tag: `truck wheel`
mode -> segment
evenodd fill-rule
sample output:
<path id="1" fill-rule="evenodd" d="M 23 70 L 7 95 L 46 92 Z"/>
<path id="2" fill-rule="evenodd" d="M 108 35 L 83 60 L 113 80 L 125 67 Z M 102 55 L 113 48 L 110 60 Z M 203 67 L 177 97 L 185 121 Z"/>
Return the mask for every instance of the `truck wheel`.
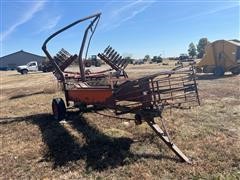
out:
<path id="1" fill-rule="evenodd" d="M 231 73 L 234 75 L 236 75 L 240 74 L 240 68 L 236 69 L 238 68 L 231 70 Z"/>
<path id="2" fill-rule="evenodd" d="M 224 69 L 221 67 L 218 67 L 214 68 L 214 75 L 218 77 L 225 75 L 224 74 Z"/>
<path id="3" fill-rule="evenodd" d="M 65 104 L 62 98 L 54 98 L 52 101 L 52 108 L 54 119 L 59 121 L 65 118 L 66 113 L 66 109 Z"/>
<path id="4" fill-rule="evenodd" d="M 27 74 L 28 72 L 28 70 L 27 69 L 23 69 L 21 72 L 21 74 Z"/>
<path id="5" fill-rule="evenodd" d="M 203 66 L 202 71 L 204 73 L 209 73 L 208 66 Z"/>
<path id="6" fill-rule="evenodd" d="M 101 62 L 97 61 L 95 64 L 95 67 L 100 67 L 101 66 Z"/>
<path id="7" fill-rule="evenodd" d="M 202 73 L 203 72 L 202 68 L 198 67 L 195 67 L 197 73 Z"/>
<path id="8" fill-rule="evenodd" d="M 91 62 L 87 62 L 89 61 L 85 62 L 85 66 L 87 67 L 91 67 Z"/>
<path id="9" fill-rule="evenodd" d="M 232 74 L 235 75 L 239 75 L 240 73 L 240 71 L 232 71 Z"/>

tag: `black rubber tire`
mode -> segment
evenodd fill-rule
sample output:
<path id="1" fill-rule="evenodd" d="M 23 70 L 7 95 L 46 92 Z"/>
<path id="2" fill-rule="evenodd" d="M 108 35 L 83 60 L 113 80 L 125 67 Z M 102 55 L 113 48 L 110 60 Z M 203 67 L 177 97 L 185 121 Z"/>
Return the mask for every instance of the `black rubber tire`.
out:
<path id="1" fill-rule="evenodd" d="M 87 109 L 87 105 L 84 103 L 79 103 L 78 106 L 79 112 L 86 112 Z"/>
<path id="2" fill-rule="evenodd" d="M 101 65 L 102 64 L 98 61 L 95 63 L 95 67 L 100 67 Z"/>
<path id="3" fill-rule="evenodd" d="M 28 70 L 27 69 L 23 69 L 21 72 L 22 75 L 23 73 L 23 75 L 28 73 Z"/>
<path id="4" fill-rule="evenodd" d="M 238 72 L 233 71 L 232 74 L 235 75 L 239 75 L 240 73 L 240 71 Z"/>
<path id="5" fill-rule="evenodd" d="M 85 67 L 91 67 L 91 62 L 87 61 L 85 63 Z"/>
<path id="6" fill-rule="evenodd" d="M 234 75 L 236 75 L 240 74 L 240 67 L 239 69 L 235 69 L 231 70 L 231 73 Z"/>
<path id="7" fill-rule="evenodd" d="M 62 98 L 54 98 L 52 101 L 52 110 L 54 118 L 54 119 L 59 121 L 65 118 L 66 112 L 66 107 L 64 102 Z"/>
<path id="8" fill-rule="evenodd" d="M 217 67 L 215 68 L 214 69 L 214 75 L 217 77 L 223 76 L 224 74 L 225 73 L 223 68 L 221 67 Z"/>
<path id="9" fill-rule="evenodd" d="M 196 73 L 202 73 L 203 72 L 202 68 L 198 67 L 194 68 L 196 69 Z"/>
<path id="10" fill-rule="evenodd" d="M 142 124 L 142 118 L 141 114 L 137 113 L 136 115 L 135 113 L 135 124 L 138 125 Z"/>
<path id="11" fill-rule="evenodd" d="M 204 73 L 209 73 L 209 72 L 207 68 L 209 68 L 207 66 L 203 66 L 202 71 Z"/>

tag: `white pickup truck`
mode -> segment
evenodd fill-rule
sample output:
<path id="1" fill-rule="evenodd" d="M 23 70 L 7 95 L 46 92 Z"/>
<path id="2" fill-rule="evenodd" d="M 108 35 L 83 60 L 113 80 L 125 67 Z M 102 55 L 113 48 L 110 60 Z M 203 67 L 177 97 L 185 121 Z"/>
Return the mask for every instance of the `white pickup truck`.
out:
<path id="1" fill-rule="evenodd" d="M 27 73 L 32 71 L 32 72 L 36 71 L 35 72 L 39 70 L 37 61 L 32 61 L 26 64 L 27 65 L 22 65 L 17 67 L 17 71 L 22 74 L 27 74 Z"/>

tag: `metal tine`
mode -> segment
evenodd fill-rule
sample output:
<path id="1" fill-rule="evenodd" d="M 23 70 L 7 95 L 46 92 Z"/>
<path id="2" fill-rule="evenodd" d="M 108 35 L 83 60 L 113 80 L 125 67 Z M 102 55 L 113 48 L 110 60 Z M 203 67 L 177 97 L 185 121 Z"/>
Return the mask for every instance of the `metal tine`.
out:
<path id="1" fill-rule="evenodd" d="M 115 63 L 116 61 L 120 56 L 118 53 L 113 59 L 112 62 Z"/>
<path id="2" fill-rule="evenodd" d="M 108 46 L 104 51 L 105 54 L 111 46 L 109 44 Z"/>
<path id="3" fill-rule="evenodd" d="M 127 59 L 123 59 L 123 61 L 121 61 L 119 67 L 122 68 L 123 66 L 127 61 Z"/>
<path id="4" fill-rule="evenodd" d="M 129 61 L 127 60 L 123 63 L 122 68 L 123 69 L 125 69 L 129 63 Z"/>
<path id="5" fill-rule="evenodd" d="M 59 53 L 62 54 L 64 54 L 66 56 L 72 56 L 69 52 L 62 48 Z"/>
<path id="6" fill-rule="evenodd" d="M 115 65 L 120 66 L 125 59 L 124 58 L 119 61 L 117 61 L 119 62 Z"/>
<path id="7" fill-rule="evenodd" d="M 111 57 L 108 58 L 112 61 L 115 57 L 117 54 L 117 52 L 114 52 Z"/>
<path id="8" fill-rule="evenodd" d="M 111 52 L 113 48 L 111 47 L 106 51 L 105 56 L 108 56 L 110 52 Z"/>
<path id="9" fill-rule="evenodd" d="M 111 47 L 106 51 L 105 55 L 107 56 L 113 48 Z"/>
<path id="10" fill-rule="evenodd" d="M 128 66 L 129 62 L 127 62 L 123 65 L 122 69 L 124 69 Z"/>
<path id="11" fill-rule="evenodd" d="M 115 51 L 113 48 L 112 50 L 107 56 L 109 60 L 110 58 Z"/>
<path id="12" fill-rule="evenodd" d="M 115 62 L 115 63 L 113 64 L 118 65 L 121 60 L 122 60 L 122 56 L 120 56 Z"/>

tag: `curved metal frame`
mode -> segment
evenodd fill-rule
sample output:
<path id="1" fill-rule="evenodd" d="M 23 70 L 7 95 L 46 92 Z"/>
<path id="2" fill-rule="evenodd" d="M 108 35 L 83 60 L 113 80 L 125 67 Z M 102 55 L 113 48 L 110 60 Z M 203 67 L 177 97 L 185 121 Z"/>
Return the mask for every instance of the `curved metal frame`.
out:
<path id="1" fill-rule="evenodd" d="M 58 65 L 55 61 L 53 57 L 52 57 L 47 49 L 47 43 L 56 36 L 66 30 L 84 21 L 91 19 L 93 19 L 86 29 L 84 34 L 79 53 L 78 59 L 79 63 L 79 67 L 81 75 L 82 81 L 85 81 L 85 76 L 84 72 L 83 59 L 82 57 L 88 34 L 89 30 L 94 26 L 94 23 L 96 27 L 97 25 L 101 15 L 101 13 L 96 13 L 96 14 L 83 18 L 72 23 L 64 27 L 51 35 L 45 40 L 43 44 L 42 49 L 48 58 L 55 68 L 56 70 L 60 75 L 63 82 L 65 82 L 65 78 L 63 73 Z M 88 47 L 91 40 L 92 36 L 95 31 L 95 26 L 94 29 L 92 32 L 92 34 L 88 42 Z"/>

